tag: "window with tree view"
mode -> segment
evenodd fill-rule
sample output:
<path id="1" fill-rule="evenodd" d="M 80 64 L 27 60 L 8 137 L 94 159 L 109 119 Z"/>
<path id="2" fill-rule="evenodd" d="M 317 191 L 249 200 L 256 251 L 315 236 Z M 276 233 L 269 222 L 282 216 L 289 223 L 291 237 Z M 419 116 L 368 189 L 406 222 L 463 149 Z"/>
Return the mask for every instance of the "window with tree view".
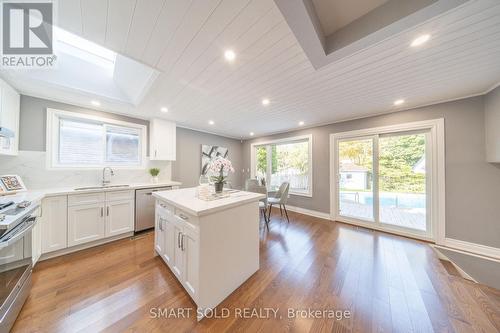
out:
<path id="1" fill-rule="evenodd" d="M 312 178 L 311 165 L 310 137 L 293 140 L 259 145 L 254 146 L 254 168 L 255 176 L 261 179 L 265 179 L 268 187 L 272 190 L 277 189 L 284 182 L 290 182 L 290 192 L 296 194 L 311 195 L 311 184 Z"/>
<path id="2" fill-rule="evenodd" d="M 74 168 L 100 168 L 105 166 L 124 167 L 142 167 L 144 158 L 144 144 L 145 126 L 111 120 L 80 114 L 71 113 L 51 109 L 49 118 L 51 133 L 50 145 L 51 167 Z"/>

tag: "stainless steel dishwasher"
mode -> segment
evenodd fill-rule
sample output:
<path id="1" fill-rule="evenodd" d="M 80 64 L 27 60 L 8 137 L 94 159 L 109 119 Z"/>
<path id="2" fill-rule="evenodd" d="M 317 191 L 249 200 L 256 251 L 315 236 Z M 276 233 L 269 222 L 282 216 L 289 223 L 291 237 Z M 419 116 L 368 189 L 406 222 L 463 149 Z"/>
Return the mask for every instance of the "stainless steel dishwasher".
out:
<path id="1" fill-rule="evenodd" d="M 146 189 L 136 190 L 135 203 L 135 226 L 134 231 L 136 232 L 155 227 L 155 199 L 152 195 L 153 192 L 160 191 L 170 190 L 173 188 L 170 186 L 166 187 L 156 188 L 150 188 Z"/>

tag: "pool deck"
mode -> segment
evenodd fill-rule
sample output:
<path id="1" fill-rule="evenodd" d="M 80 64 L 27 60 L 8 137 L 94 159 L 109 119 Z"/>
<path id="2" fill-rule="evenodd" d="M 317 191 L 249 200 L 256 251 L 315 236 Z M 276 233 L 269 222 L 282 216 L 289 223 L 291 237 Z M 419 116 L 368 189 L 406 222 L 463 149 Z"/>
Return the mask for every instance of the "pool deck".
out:
<path id="1" fill-rule="evenodd" d="M 383 223 L 394 225 L 402 227 L 425 231 L 426 227 L 426 222 L 425 209 L 419 208 L 415 209 L 411 209 L 392 207 L 380 207 L 380 221 Z M 346 216 L 355 217 L 368 220 L 373 218 L 373 210 L 372 205 L 367 205 L 350 201 L 341 201 L 341 215 Z"/>

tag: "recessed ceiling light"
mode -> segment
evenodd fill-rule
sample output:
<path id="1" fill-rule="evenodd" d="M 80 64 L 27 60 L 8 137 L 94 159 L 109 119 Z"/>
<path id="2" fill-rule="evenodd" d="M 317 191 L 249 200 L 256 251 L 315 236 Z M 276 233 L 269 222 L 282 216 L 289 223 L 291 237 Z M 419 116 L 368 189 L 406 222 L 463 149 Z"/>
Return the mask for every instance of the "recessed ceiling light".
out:
<path id="1" fill-rule="evenodd" d="M 431 36 L 428 34 L 424 34 L 426 35 L 422 35 L 413 40 L 411 44 L 412 47 L 416 47 L 422 45 L 427 42 L 430 38 Z"/>
<path id="2" fill-rule="evenodd" d="M 393 104 L 396 106 L 401 105 L 406 101 L 403 99 L 399 99 L 395 101 L 394 102 Z"/>
<path id="3" fill-rule="evenodd" d="M 249 132 L 250 136 L 254 136 L 254 132 L 250 132 L 250 134 Z"/>
<path id="4" fill-rule="evenodd" d="M 228 61 L 234 61 L 236 57 L 236 55 L 234 51 L 232 50 L 226 50 L 224 54 L 225 59 Z"/>
<path id="5" fill-rule="evenodd" d="M 95 106 L 99 106 L 102 104 L 100 102 L 96 100 L 92 100 L 91 103 L 91 104 Z"/>
<path id="6" fill-rule="evenodd" d="M 263 105 L 269 105 L 270 104 L 270 100 L 268 99 L 263 99 L 262 102 Z"/>
<path id="7" fill-rule="evenodd" d="M 168 108 L 166 107 L 162 107 L 160 108 L 161 112 L 167 113 L 168 112 Z"/>
<path id="8" fill-rule="evenodd" d="M 300 121 L 298 124 L 300 125 L 298 126 L 303 126 L 304 125 L 304 121 Z"/>
<path id="9" fill-rule="evenodd" d="M 214 125 L 215 124 L 213 120 L 210 120 L 208 121 L 209 125 Z"/>

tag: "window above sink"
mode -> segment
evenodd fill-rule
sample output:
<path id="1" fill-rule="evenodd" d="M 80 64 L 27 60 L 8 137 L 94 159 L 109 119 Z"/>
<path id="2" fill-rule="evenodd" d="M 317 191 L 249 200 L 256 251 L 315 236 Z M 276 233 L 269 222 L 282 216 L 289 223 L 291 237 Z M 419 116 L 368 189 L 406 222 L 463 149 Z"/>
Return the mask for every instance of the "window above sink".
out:
<path id="1" fill-rule="evenodd" d="M 47 109 L 47 150 L 48 168 L 55 169 L 98 169 L 108 166 L 115 168 L 127 168 L 144 169 L 146 156 L 146 126 L 138 124 L 73 112 L 51 109 Z"/>

